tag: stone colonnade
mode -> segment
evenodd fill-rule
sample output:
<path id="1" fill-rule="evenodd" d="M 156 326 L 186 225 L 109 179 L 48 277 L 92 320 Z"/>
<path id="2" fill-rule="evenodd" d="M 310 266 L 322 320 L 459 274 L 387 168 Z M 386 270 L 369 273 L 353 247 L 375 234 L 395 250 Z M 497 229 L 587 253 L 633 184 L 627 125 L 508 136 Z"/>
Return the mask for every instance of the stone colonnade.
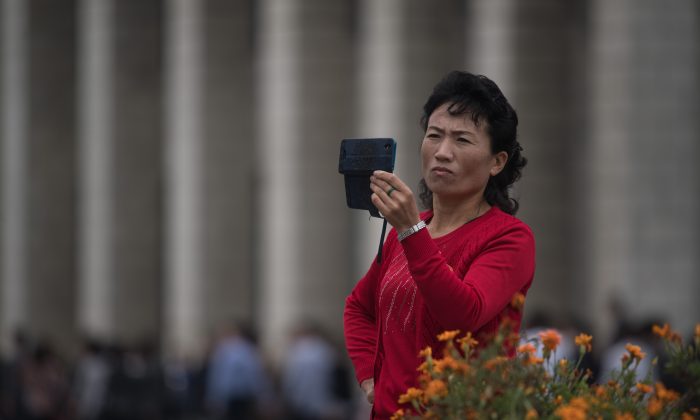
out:
<path id="1" fill-rule="evenodd" d="M 156 340 L 171 355 L 201 355 L 214 327 L 233 318 L 253 322 L 267 351 L 279 356 L 289 330 L 304 319 L 317 322 L 339 337 L 343 300 L 375 255 L 380 223 L 345 207 L 342 178 L 337 172 L 338 144 L 343 137 L 393 136 L 399 141 L 397 170 L 411 186 L 419 181 L 420 108 L 434 83 L 450 69 L 464 68 L 491 76 L 520 111 L 520 137 L 530 164 L 515 194 L 521 198 L 521 217 L 534 228 L 538 245 L 538 269 L 527 310 L 543 310 L 559 318 L 581 317 L 603 336 L 611 332 L 610 300 L 616 298 L 628 306 L 630 317 L 663 316 L 683 330 L 700 316 L 693 298 L 700 295 L 698 281 L 700 180 L 696 167 L 700 79 L 699 7 L 691 0 L 660 6 L 654 2 L 554 1 L 474 0 L 470 1 L 224 0 L 75 0 L 66 2 L 2 0 L 0 44 L 0 168 L 0 334 L 6 351 L 15 328 L 49 338 L 66 351 L 74 351 L 83 333 L 114 341 Z"/>

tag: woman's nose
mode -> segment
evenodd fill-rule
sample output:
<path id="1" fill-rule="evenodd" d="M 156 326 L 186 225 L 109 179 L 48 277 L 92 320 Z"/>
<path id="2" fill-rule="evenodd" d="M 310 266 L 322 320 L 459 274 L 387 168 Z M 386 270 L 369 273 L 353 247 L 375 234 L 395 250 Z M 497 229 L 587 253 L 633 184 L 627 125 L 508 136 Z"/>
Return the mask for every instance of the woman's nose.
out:
<path id="1" fill-rule="evenodd" d="M 435 158 L 439 160 L 444 160 L 448 161 L 452 159 L 453 154 L 449 139 L 443 139 L 439 144 L 435 152 Z"/>

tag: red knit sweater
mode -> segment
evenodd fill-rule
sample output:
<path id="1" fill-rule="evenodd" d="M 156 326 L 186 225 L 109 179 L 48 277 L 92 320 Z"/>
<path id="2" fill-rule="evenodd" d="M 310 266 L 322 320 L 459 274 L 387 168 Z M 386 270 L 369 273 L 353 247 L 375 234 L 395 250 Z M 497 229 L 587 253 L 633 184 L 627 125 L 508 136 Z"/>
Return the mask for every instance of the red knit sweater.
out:
<path id="1" fill-rule="evenodd" d="M 506 316 L 514 318 L 519 328 L 521 316 L 508 305 L 516 292 L 526 293 L 533 279 L 535 260 L 534 237 L 526 224 L 493 206 L 486 214 L 446 235 L 433 240 L 426 228 L 399 243 L 395 230 L 390 232 L 385 243 L 382 264 L 373 262 L 368 272 L 358 283 L 346 301 L 344 317 L 346 347 L 354 365 L 358 383 L 373 377 L 375 382 L 375 397 L 372 418 L 389 418 L 399 407 L 397 398 L 411 386 L 417 386 L 417 368 L 421 361 L 418 356 L 419 351 L 429 345 L 435 350 L 441 348 L 436 336 L 446 330 L 470 331 L 479 335 L 496 331 L 502 318 Z M 432 211 L 420 215 L 426 221 L 432 217 Z"/>

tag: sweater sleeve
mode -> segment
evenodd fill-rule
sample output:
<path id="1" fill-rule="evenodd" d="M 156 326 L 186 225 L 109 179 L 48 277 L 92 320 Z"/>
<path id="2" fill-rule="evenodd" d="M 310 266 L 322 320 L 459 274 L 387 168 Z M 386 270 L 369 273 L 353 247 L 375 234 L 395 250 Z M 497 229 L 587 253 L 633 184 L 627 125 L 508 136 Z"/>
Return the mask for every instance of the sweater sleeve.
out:
<path id="1" fill-rule="evenodd" d="M 354 366 L 356 377 L 359 383 L 374 376 L 374 371 L 375 354 L 377 346 L 377 328 L 375 319 L 376 315 L 375 296 L 380 273 L 380 266 L 375 260 L 366 274 L 357 284 L 346 300 L 344 314 L 344 332 L 346 348 Z"/>
<path id="2" fill-rule="evenodd" d="M 446 330 L 459 329 L 463 331 L 476 331 L 499 314 L 511 300 L 516 292 L 527 289 L 533 278 L 535 254 L 534 239 L 530 229 L 522 223 L 514 223 L 493 239 L 489 241 L 475 258 L 463 279 L 459 278 L 450 267 L 426 228 L 420 231 L 401 242 L 408 261 L 409 269 L 431 315 Z"/>

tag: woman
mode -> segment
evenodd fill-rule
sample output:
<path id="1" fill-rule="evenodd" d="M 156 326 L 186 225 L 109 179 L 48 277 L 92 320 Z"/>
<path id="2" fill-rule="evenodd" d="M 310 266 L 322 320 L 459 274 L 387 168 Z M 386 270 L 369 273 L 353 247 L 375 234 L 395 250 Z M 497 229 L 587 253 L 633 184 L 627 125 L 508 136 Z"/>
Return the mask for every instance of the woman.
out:
<path id="1" fill-rule="evenodd" d="M 438 83 L 425 105 L 421 122 L 425 133 L 421 147 L 422 171 L 421 198 L 428 211 L 419 214 L 412 190 L 396 175 L 378 170 L 371 178 L 372 201 L 393 227 L 386 240 L 381 263 L 375 261 L 347 299 L 344 315 L 346 346 L 355 368 L 356 376 L 373 407 L 373 418 L 387 418 L 399 408 L 398 398 L 408 388 L 417 384 L 418 352 L 427 346 L 440 347 L 436 336 L 446 330 L 458 330 L 482 336 L 495 332 L 504 317 L 513 318 L 518 329 L 521 315 L 508 305 L 516 293 L 526 293 L 533 279 L 535 251 L 532 231 L 514 216 L 519 204 L 509 196 L 509 188 L 519 177 L 526 162 L 516 139 L 517 115 L 497 86 L 486 77 L 454 71 Z"/>

